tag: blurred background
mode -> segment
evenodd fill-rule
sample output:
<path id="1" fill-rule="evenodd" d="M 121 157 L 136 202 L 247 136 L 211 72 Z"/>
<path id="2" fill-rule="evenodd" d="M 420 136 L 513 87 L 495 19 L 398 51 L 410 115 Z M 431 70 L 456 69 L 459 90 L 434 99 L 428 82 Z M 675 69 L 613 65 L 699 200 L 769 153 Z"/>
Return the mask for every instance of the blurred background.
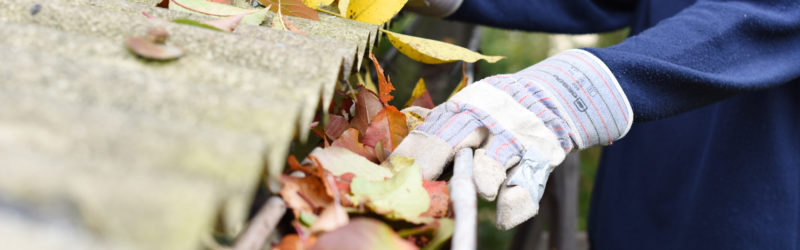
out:
<path id="1" fill-rule="evenodd" d="M 449 21 L 406 13 L 395 19 L 390 26 L 390 30 L 460 45 L 487 55 L 503 55 L 505 59 L 493 64 L 482 61 L 466 67 L 467 75 L 475 81 L 491 75 L 516 72 L 543 60 L 548 56 L 571 48 L 612 46 L 628 36 L 628 29 L 599 34 L 565 35 L 507 30 Z M 395 86 L 393 105 L 401 107 L 409 97 L 416 82 L 422 77 L 425 81 L 435 105 L 444 102 L 461 79 L 461 62 L 436 65 L 427 65 L 416 62 L 395 50 L 388 41 L 382 41 L 373 53 L 379 58 L 382 66 Z M 587 249 L 586 238 L 587 218 L 595 173 L 601 151 L 599 147 L 580 152 L 578 167 L 579 171 L 577 221 L 577 249 Z M 479 200 L 479 249 L 511 249 L 516 229 L 501 231 L 494 226 L 495 203 Z M 546 240 L 549 226 L 545 220 L 543 231 Z M 546 249 L 546 242 L 539 242 L 539 249 Z"/>

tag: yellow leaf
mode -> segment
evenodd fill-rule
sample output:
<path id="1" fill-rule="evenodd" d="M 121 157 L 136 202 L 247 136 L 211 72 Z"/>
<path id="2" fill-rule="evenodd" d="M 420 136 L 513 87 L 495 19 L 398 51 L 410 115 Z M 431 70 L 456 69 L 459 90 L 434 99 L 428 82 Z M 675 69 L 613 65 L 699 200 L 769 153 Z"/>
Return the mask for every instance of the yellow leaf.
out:
<path id="1" fill-rule="evenodd" d="M 381 30 L 386 33 L 390 41 L 400 52 L 413 59 L 420 62 L 430 64 L 438 64 L 459 61 L 463 61 L 472 63 L 482 59 L 492 63 L 504 58 L 503 56 L 488 56 L 477 53 L 465 48 L 444 42 L 396 33 L 385 30 Z"/>
<path id="2" fill-rule="evenodd" d="M 378 90 L 376 86 L 372 80 L 371 75 L 369 68 L 370 67 L 365 67 L 365 74 L 363 75 L 364 79 L 364 87 L 376 93 L 378 93 Z"/>
<path id="3" fill-rule="evenodd" d="M 427 91 L 427 89 L 423 78 L 420 78 L 416 84 L 412 92 L 411 96 L 408 100 L 404 105 L 404 107 L 410 107 L 414 101 Z"/>
<path id="4" fill-rule="evenodd" d="M 332 0 L 302 0 L 302 2 L 311 8 L 316 9 L 322 6 L 326 6 L 331 4 L 334 1 Z"/>
<path id="5" fill-rule="evenodd" d="M 381 25 L 389 20 L 401 10 L 408 0 L 350 0 L 346 13 L 347 18 L 374 24 Z M 339 7 L 341 8 L 341 3 Z"/>
<path id="6" fill-rule="evenodd" d="M 350 0 L 338 0 L 337 9 L 338 7 L 339 13 L 339 14 L 344 15 L 347 13 L 347 10 L 349 6 Z"/>

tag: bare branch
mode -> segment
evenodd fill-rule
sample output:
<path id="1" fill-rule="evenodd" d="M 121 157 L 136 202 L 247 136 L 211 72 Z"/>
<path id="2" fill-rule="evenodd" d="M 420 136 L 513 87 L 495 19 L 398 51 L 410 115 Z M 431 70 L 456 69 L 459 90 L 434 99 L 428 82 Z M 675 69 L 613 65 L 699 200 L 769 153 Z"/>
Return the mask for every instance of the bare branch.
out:
<path id="1" fill-rule="evenodd" d="M 234 244 L 234 250 L 249 250 L 262 249 L 280 220 L 286 211 L 286 206 L 284 201 L 280 197 L 272 196 L 262 207 L 251 221 L 247 228 L 240 236 Z"/>

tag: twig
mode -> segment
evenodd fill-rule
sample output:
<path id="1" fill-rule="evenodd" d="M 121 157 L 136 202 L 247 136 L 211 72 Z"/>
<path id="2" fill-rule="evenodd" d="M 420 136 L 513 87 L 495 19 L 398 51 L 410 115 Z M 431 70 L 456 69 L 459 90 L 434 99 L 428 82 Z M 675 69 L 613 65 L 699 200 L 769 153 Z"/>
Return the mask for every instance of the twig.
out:
<path id="1" fill-rule="evenodd" d="M 267 200 L 266 204 L 259 210 L 246 229 L 235 242 L 234 247 L 235 250 L 245 250 L 262 249 L 280 220 L 286 211 L 286 206 L 284 201 L 275 195 Z"/>
<path id="2" fill-rule="evenodd" d="M 472 170 L 473 160 L 473 151 L 469 148 L 459 150 L 455 159 L 453 175 L 449 183 L 455 218 L 455 224 L 454 233 L 451 242 L 451 249 L 456 250 L 468 250 L 476 249 L 477 241 L 477 204 L 476 191 L 473 182 L 473 174 Z"/>
<path id="3" fill-rule="evenodd" d="M 332 15 L 338 17 L 343 18 L 347 18 L 342 14 L 341 14 L 330 11 L 320 8 L 315 8 L 315 10 L 321 12 Z"/>

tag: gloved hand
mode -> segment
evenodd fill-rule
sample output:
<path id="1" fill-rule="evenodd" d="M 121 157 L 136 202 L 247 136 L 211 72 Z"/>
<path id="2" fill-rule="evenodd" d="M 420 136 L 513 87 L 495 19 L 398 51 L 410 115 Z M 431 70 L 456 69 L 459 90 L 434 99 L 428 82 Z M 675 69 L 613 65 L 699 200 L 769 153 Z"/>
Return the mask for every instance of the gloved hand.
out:
<path id="1" fill-rule="evenodd" d="M 598 58 L 584 50 L 568 50 L 514 74 L 492 76 L 467 86 L 445 103 L 430 110 L 415 108 L 405 110 L 426 118 L 424 122 L 411 132 L 391 155 L 412 157 L 421 166 L 425 179 L 436 179 L 458 150 L 465 147 L 476 148 L 473 165 L 474 182 L 481 197 L 491 201 L 497 198 L 497 227 L 503 229 L 512 228 L 535 215 L 548 177 L 553 168 L 562 162 L 566 154 L 574 148 L 582 149 L 596 145 L 605 145 L 624 136 L 632 122 L 632 112 L 625 96 L 612 74 Z"/>

